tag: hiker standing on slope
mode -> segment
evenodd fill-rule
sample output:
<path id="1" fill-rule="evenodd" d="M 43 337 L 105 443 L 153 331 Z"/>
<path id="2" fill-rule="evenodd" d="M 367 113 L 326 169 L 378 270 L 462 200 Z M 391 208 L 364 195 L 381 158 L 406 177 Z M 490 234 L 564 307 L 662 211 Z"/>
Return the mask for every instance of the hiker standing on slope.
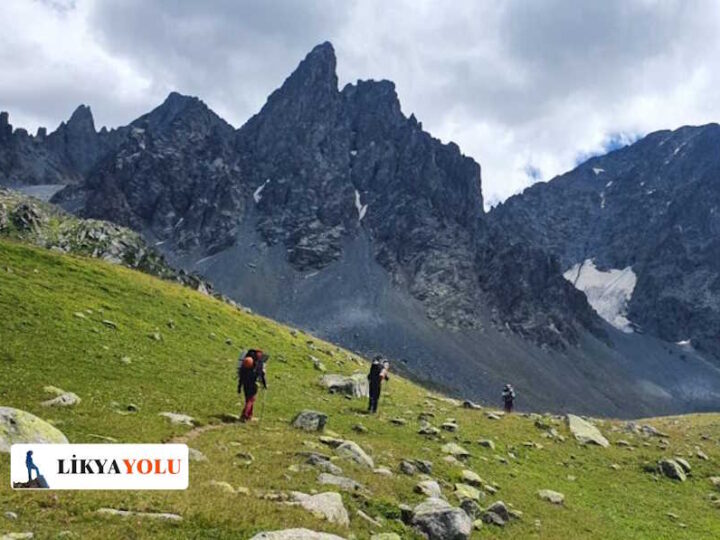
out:
<path id="1" fill-rule="evenodd" d="M 514 389 L 511 384 L 506 384 L 503 389 L 502 396 L 504 403 L 504 409 L 507 414 L 512 412 L 516 395 Z"/>
<path id="2" fill-rule="evenodd" d="M 251 349 L 241 356 L 238 369 L 238 393 L 244 392 L 245 398 L 245 405 L 242 412 L 241 418 L 241 422 L 246 422 L 252 419 L 254 402 L 257 396 L 258 388 L 258 378 L 262 383 L 264 388 L 267 389 L 265 374 L 265 363 L 267 356 L 260 350 L 255 350 Z"/>
<path id="3" fill-rule="evenodd" d="M 368 412 L 372 413 L 376 413 L 381 390 L 381 384 L 383 380 L 389 380 L 389 363 L 386 359 L 383 363 L 382 358 L 379 354 L 373 360 L 370 371 L 367 377 L 369 382 L 369 401 Z"/>

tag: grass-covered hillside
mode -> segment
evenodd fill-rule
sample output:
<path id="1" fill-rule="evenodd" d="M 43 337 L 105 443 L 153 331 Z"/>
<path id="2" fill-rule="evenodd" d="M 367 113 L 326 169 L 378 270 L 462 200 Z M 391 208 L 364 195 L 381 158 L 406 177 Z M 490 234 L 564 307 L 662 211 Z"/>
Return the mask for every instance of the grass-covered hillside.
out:
<path id="1" fill-rule="evenodd" d="M 488 410 L 467 409 L 395 376 L 386 386 L 378 416 L 365 416 L 366 401 L 329 393 L 319 383 L 318 359 L 330 373 L 366 372 L 367 364 L 346 351 L 172 283 L 97 260 L 68 256 L 4 240 L 0 241 L 0 405 L 23 409 L 55 424 L 71 442 L 140 442 L 183 441 L 206 457 L 191 463 L 189 490 L 180 492 L 12 492 L 8 483 L 9 455 L 0 453 L 0 534 L 30 532 L 37 538 L 249 538 L 261 531 L 300 527 L 363 539 L 382 532 L 395 532 L 403 539 L 420 537 L 401 521 L 400 503 L 413 507 L 425 498 L 413 489 L 425 476 L 400 472 L 401 460 L 432 461 L 432 476 L 451 505 L 459 505 L 455 484 L 466 480 L 479 485 L 480 508 L 501 500 L 518 513 L 504 526 L 485 524 L 472 538 L 712 539 L 720 537 L 720 493 L 710 477 L 720 476 L 720 415 L 702 415 L 641 421 L 668 435 L 663 437 L 611 420 L 596 423 L 612 444 L 609 448 L 579 445 L 559 417 L 519 414 L 491 419 Z M 240 411 L 234 375 L 237 350 L 258 345 L 271 354 L 267 393 L 261 395 L 256 411 L 265 411 L 261 423 L 223 423 L 220 418 Z M 283 502 L 290 490 L 311 494 L 337 490 L 350 517 L 349 527 L 328 522 L 301 507 Z M 319 467 L 306 464 L 308 451 L 323 454 L 363 488 L 347 491 L 318 483 Z M 374 459 L 373 469 L 338 456 L 324 437 L 354 440 Z M 304 408 L 328 414 L 325 434 L 302 431 L 290 426 L 291 419 Z M 684 483 L 659 474 L 655 467 L 660 458 L 683 456 L 692 468 Z M 47 385 L 77 394 L 82 401 L 66 408 L 40 405 L 52 397 Z M 99 515 L 99 508 L 178 514 L 182 520 L 161 520 L 148 516 Z M 454 418 L 458 429 L 429 436 L 418 434 L 421 413 L 436 428 Z M 471 454 L 464 462 L 448 459 L 441 448 L 453 441 Z M 183 413 L 195 419 L 196 426 L 171 424 L 162 412 Z M 545 488 L 564 494 L 564 504 L 553 504 L 537 496 Z M 375 471 L 384 466 L 392 471 L 392 476 Z"/>

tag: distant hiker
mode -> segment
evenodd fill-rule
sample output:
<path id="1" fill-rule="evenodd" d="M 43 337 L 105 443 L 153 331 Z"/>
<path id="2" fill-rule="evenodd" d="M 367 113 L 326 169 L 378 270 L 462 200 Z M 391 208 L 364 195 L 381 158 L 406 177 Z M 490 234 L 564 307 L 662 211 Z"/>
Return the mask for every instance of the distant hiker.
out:
<path id="1" fill-rule="evenodd" d="M 262 383 L 264 388 L 267 389 L 265 374 L 265 366 L 268 356 L 264 354 L 262 350 L 257 350 L 251 349 L 240 356 L 238 368 L 238 393 L 244 392 L 245 398 L 245 405 L 242 412 L 241 421 L 246 422 L 252 419 L 253 413 L 253 407 L 258 391 L 258 378 Z"/>
<path id="2" fill-rule="evenodd" d="M 381 384 L 383 380 L 389 380 L 389 363 L 386 359 L 383 363 L 382 357 L 378 355 L 374 359 L 371 365 L 371 368 L 367 378 L 369 382 L 369 402 L 368 411 L 372 413 L 376 413 L 381 390 Z"/>
<path id="3" fill-rule="evenodd" d="M 32 471 L 34 470 L 36 474 L 36 478 L 40 476 L 40 472 L 38 468 L 34 463 L 32 455 L 33 455 L 33 451 L 31 450 L 26 452 L 26 465 L 28 473 L 28 483 L 32 481 Z"/>
<path id="4" fill-rule="evenodd" d="M 507 414 L 512 412 L 516 395 L 512 385 L 506 384 L 503 389 L 502 396 L 504 403 L 504 409 Z"/>

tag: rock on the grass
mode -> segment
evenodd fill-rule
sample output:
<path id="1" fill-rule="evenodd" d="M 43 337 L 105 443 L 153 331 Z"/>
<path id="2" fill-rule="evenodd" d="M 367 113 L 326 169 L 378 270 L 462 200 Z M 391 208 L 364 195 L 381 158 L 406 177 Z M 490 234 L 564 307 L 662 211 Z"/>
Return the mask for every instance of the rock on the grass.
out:
<path id="1" fill-rule="evenodd" d="M 366 375 L 358 373 L 348 376 L 337 374 L 328 374 L 323 376 L 321 380 L 321 385 L 325 387 L 332 393 L 337 393 L 347 395 L 354 397 L 367 397 L 369 393 L 368 381 Z"/>
<path id="2" fill-rule="evenodd" d="M 304 410 L 296 415 L 292 422 L 293 427 L 307 431 L 322 431 L 326 424 L 328 417 L 325 413 L 309 410 Z"/>
<path id="3" fill-rule="evenodd" d="M 488 448 L 492 449 L 490 450 L 495 450 L 495 444 L 492 440 L 488 439 L 481 439 L 477 441 L 479 445 Z"/>
<path id="4" fill-rule="evenodd" d="M 292 500 L 306 510 L 317 516 L 330 522 L 345 526 L 349 526 L 349 517 L 346 509 L 343 504 L 342 498 L 340 494 L 335 492 L 327 492 L 314 495 L 309 495 L 299 492 L 291 492 Z"/>
<path id="5" fill-rule="evenodd" d="M 8 407 L 0 407 L 0 452 L 9 452 L 12 444 L 27 443 L 48 443 L 67 444 L 68 440 L 62 432 L 47 422 L 28 412 Z"/>
<path id="6" fill-rule="evenodd" d="M 252 537 L 251 540 L 345 540 L 344 538 L 333 534 L 318 532 L 302 528 L 296 528 L 267 532 L 262 532 Z"/>
<path id="7" fill-rule="evenodd" d="M 64 392 L 56 397 L 45 401 L 41 403 L 42 406 L 49 407 L 64 407 L 73 406 L 80 403 L 81 399 L 75 393 L 69 392 Z"/>
<path id="8" fill-rule="evenodd" d="M 200 451 L 194 448 L 188 448 L 189 454 L 189 460 L 195 462 L 204 462 L 208 461 L 208 458 Z"/>
<path id="9" fill-rule="evenodd" d="M 142 512 L 123 510 L 108 508 L 101 508 L 96 511 L 96 513 L 107 516 L 130 517 L 134 517 L 145 518 L 163 521 L 170 521 L 179 522 L 183 519 L 180 515 L 172 513 L 162 513 Z"/>
<path id="10" fill-rule="evenodd" d="M 167 418 L 172 424 L 179 425 L 183 425 L 194 426 L 195 422 L 194 418 L 188 415 L 179 413 L 166 412 L 162 412 L 158 415 Z"/>
<path id="11" fill-rule="evenodd" d="M 458 459 L 465 459 L 470 457 L 470 453 L 462 447 L 455 443 L 447 443 L 441 447 L 442 452 L 453 456 Z"/>
<path id="12" fill-rule="evenodd" d="M 503 501 L 496 501 L 485 510 L 481 517 L 483 522 L 499 526 L 504 526 L 510 519 L 511 515 Z"/>
<path id="13" fill-rule="evenodd" d="M 0 540 L 28 540 L 34 538 L 34 532 L 9 532 L 11 533 L 6 533 L 0 536 Z"/>
<path id="14" fill-rule="evenodd" d="M 576 415 L 568 414 L 567 419 L 568 426 L 571 432 L 578 441 L 582 444 L 595 444 L 605 448 L 610 446 L 609 442 L 602 434 L 597 427 L 577 416 Z"/>
<path id="15" fill-rule="evenodd" d="M 461 501 L 467 499 L 478 501 L 485 495 L 476 488 L 466 484 L 460 483 L 455 483 L 455 494 L 457 498 Z"/>
<path id="16" fill-rule="evenodd" d="M 433 480 L 425 480 L 420 482 L 415 486 L 414 491 L 427 497 L 434 498 L 443 498 L 442 491 L 437 481 Z"/>
<path id="17" fill-rule="evenodd" d="M 380 534 L 375 534 L 371 536 L 370 540 L 401 540 L 401 538 L 398 534 L 394 533 L 378 533 Z"/>
<path id="18" fill-rule="evenodd" d="M 445 500 L 438 498 L 429 498 L 415 507 L 411 521 L 412 526 L 431 540 L 464 540 L 470 537 L 472 529 L 472 523 L 469 517 L 462 509 L 452 506 Z"/>
<path id="19" fill-rule="evenodd" d="M 675 457 L 674 460 L 675 461 L 680 465 L 686 474 L 689 474 L 691 471 L 691 467 L 688 461 L 685 459 L 681 457 Z"/>
<path id="20" fill-rule="evenodd" d="M 537 492 L 538 497 L 541 499 L 554 504 L 560 505 L 564 504 L 564 494 L 552 490 L 546 489 L 542 489 Z"/>
<path id="21" fill-rule="evenodd" d="M 471 486 L 478 487 L 482 486 L 484 482 L 483 482 L 482 478 L 473 471 L 467 469 L 462 471 L 462 482 Z"/>
<path id="22" fill-rule="evenodd" d="M 683 482 L 687 479 L 686 473 L 680 464 L 676 460 L 667 458 L 659 461 L 658 465 L 662 474 L 669 478 Z"/>
<path id="23" fill-rule="evenodd" d="M 374 468 L 374 461 L 358 444 L 350 440 L 346 440 L 335 449 L 335 452 L 340 456 L 349 458 L 359 464 L 370 468 Z"/>
<path id="24" fill-rule="evenodd" d="M 349 492 L 359 491 L 363 489 L 362 485 L 354 480 L 346 477 L 327 473 L 320 473 L 317 480 L 320 484 L 327 485 L 332 485 Z"/>

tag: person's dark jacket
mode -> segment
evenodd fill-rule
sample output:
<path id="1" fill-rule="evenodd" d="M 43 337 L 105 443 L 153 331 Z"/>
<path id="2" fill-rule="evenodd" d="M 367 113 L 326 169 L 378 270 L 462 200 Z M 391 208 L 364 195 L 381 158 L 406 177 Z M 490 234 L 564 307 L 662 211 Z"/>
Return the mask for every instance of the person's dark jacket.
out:
<path id="1" fill-rule="evenodd" d="M 257 394 L 258 388 L 258 379 L 262 383 L 264 388 L 267 388 L 264 370 L 264 363 L 263 358 L 259 360 L 255 360 L 252 367 L 248 367 L 242 366 L 239 371 L 238 393 L 242 387 L 242 389 L 247 399 Z"/>
<path id="2" fill-rule="evenodd" d="M 367 377 L 369 382 L 369 391 L 371 395 L 379 394 L 381 389 L 381 384 L 383 379 L 387 380 L 388 378 L 387 374 L 384 371 L 384 367 L 382 363 L 378 362 L 373 362 L 369 373 Z"/>

